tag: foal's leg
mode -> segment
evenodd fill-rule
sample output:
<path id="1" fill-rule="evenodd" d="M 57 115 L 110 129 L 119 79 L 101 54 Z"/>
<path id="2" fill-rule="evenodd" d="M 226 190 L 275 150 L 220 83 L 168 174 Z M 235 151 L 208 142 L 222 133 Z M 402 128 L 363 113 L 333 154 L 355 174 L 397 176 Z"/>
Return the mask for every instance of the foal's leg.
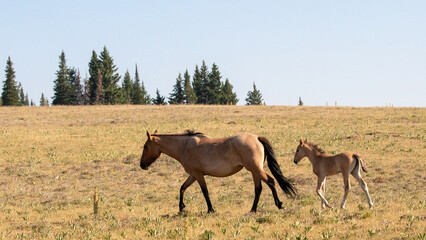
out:
<path id="1" fill-rule="evenodd" d="M 350 190 L 351 189 L 349 177 L 349 173 L 342 173 L 344 182 L 344 191 L 345 191 L 342 203 L 341 204 L 341 208 L 344 209 L 345 207 L 347 197 Z"/>
<path id="2" fill-rule="evenodd" d="M 204 175 L 200 173 L 194 176 L 199 184 L 205 198 L 207 205 L 208 209 L 208 213 L 214 212 L 214 210 L 213 208 L 210 200 L 208 191 L 204 176 Z"/>
<path id="3" fill-rule="evenodd" d="M 367 199 L 370 209 L 372 209 L 373 205 L 373 203 L 371 199 L 369 194 L 367 185 L 366 183 L 362 178 L 358 170 L 356 173 L 355 171 L 351 173 L 358 182 L 365 193 L 367 197 Z"/>
<path id="4" fill-rule="evenodd" d="M 325 198 L 326 188 L 326 178 L 324 178 L 324 180 L 322 184 L 321 189 L 323 195 Z M 325 203 L 322 199 L 321 202 L 322 200 L 321 208 L 325 209 L 323 208 L 325 208 Z"/>
<path id="5" fill-rule="evenodd" d="M 322 204 L 325 204 L 327 207 L 332 208 L 329 204 L 324 197 L 321 192 L 321 188 L 322 184 L 325 184 L 325 176 L 318 176 L 318 180 L 317 184 L 316 193 L 318 194 L 322 201 Z"/>
<path id="6" fill-rule="evenodd" d="M 265 182 L 268 185 L 272 192 L 274 199 L 275 205 L 279 208 L 277 209 L 282 209 L 282 202 L 279 200 L 277 192 L 275 186 L 275 182 L 273 178 L 265 172 L 262 170 L 261 169 L 260 174 L 261 180 Z"/>
<path id="7" fill-rule="evenodd" d="M 250 212 L 254 212 L 254 214 L 257 210 L 257 207 L 261 192 L 262 192 L 261 178 L 259 174 L 252 173 L 254 183 L 255 187 L 255 196 L 254 200 L 253 205 Z"/>
<path id="8" fill-rule="evenodd" d="M 179 212 L 182 212 L 185 207 L 186 207 L 183 201 L 184 195 L 185 190 L 191 185 L 195 182 L 196 179 L 192 176 L 189 176 L 185 182 L 182 185 L 180 189 L 180 195 L 179 208 Z"/>

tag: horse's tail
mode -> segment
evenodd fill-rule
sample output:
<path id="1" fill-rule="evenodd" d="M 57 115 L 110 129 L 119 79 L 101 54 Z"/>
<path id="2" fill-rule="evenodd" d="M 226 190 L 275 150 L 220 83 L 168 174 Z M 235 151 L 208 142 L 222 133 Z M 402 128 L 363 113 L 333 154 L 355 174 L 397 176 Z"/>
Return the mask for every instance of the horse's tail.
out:
<path id="1" fill-rule="evenodd" d="M 358 164 L 360 164 L 361 167 L 364 172 L 367 172 L 367 167 L 366 169 L 365 164 L 363 160 L 359 155 L 355 154 L 354 153 L 353 157 L 356 161 L 355 169 L 356 169 Z"/>
<path id="2" fill-rule="evenodd" d="M 268 140 L 264 137 L 258 137 L 258 139 L 262 144 L 264 146 L 265 152 L 265 157 L 267 160 L 268 166 L 271 172 L 275 178 L 278 182 L 283 191 L 288 195 L 294 198 L 297 194 L 297 190 L 290 179 L 286 178 L 283 174 L 276 159 L 274 151 L 271 145 Z"/>

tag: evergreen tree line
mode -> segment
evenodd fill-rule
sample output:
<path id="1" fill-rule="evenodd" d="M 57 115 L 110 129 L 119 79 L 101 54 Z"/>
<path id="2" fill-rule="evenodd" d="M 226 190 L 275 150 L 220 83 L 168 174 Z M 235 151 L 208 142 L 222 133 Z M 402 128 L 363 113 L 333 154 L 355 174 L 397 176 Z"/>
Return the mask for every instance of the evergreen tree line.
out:
<path id="1" fill-rule="evenodd" d="M 192 81 L 187 69 L 183 76 L 179 73 L 172 91 L 168 99 L 169 104 L 226 104 L 233 105 L 237 104 L 238 100 L 236 93 L 233 91 L 233 87 L 227 78 L 223 83 L 221 74 L 217 65 L 214 62 L 210 72 L 204 61 L 203 61 L 200 69 L 196 64 L 192 80 Z"/>
<path id="2" fill-rule="evenodd" d="M 61 52 L 54 82 L 54 95 L 52 98 L 52 105 L 90 105 L 113 104 L 153 104 L 157 105 L 172 104 L 224 104 L 235 105 L 239 100 L 235 92 L 233 92 L 233 87 L 227 78 L 223 82 L 219 68 L 214 62 L 210 71 L 203 60 L 200 68 L 196 64 L 192 79 L 187 69 L 183 75 L 179 73 L 172 91 L 167 99 L 161 95 L 158 89 L 157 89 L 155 98 L 151 98 L 145 89 L 144 82 L 140 79 L 137 64 L 133 79 L 128 70 L 124 75 L 119 87 L 119 83 L 121 76 L 117 73 L 118 69 L 105 46 L 99 56 L 92 50 L 92 56 L 89 63 L 88 77 L 87 75 L 82 79 L 80 71 L 76 68 L 67 66 L 67 61 L 64 51 Z M 33 101 L 29 102 L 28 94 L 24 95 L 24 91 L 21 84 L 16 82 L 13 64 L 9 56 L 6 67 L 6 79 L 3 84 L 2 95 L 0 101 L 0 105 L 15 106 L 35 106 Z M 247 105 L 262 104 L 263 99 L 261 93 L 256 89 L 256 85 L 253 84 L 253 91 L 249 91 L 246 100 Z M 42 92 L 40 100 L 40 106 L 49 106 L 49 102 Z"/>
<path id="3" fill-rule="evenodd" d="M 236 104 L 238 99 L 228 79 L 221 81 L 222 77 L 217 65 L 214 63 L 210 72 L 204 61 L 200 68 L 196 65 L 192 80 L 187 69 L 183 76 L 179 73 L 172 91 L 169 95 L 167 102 L 165 97 L 161 96 L 157 88 L 156 98 L 151 98 L 145 89 L 144 82 L 140 79 L 137 66 L 136 67 L 134 79 L 127 70 L 122 80 L 121 86 L 119 86 L 120 76 L 117 72 L 118 69 L 105 46 L 99 56 L 92 50 L 92 56 L 89 64 L 89 76 L 82 81 L 79 70 L 67 66 L 65 55 L 64 51 L 60 54 L 58 69 L 54 83 L 54 93 L 52 105 L 88 105 L 111 104 L 154 104 L 161 105 L 169 103 L 170 104 Z"/>
<path id="4" fill-rule="evenodd" d="M 131 78 L 128 70 L 125 74 L 121 86 L 117 85 L 122 77 L 117 73 L 118 69 L 105 46 L 99 57 L 95 51 L 92 51 L 92 56 L 89 63 L 89 74 L 82 81 L 80 71 L 72 67 L 67 66 L 65 54 L 62 50 L 61 56 L 60 54 L 58 69 L 56 73 L 56 78 L 54 82 L 54 95 L 52 101 L 52 105 L 76 105 L 129 104 L 150 104 L 150 98 L 145 89 L 144 84 L 139 77 L 137 65 L 134 79 Z M 45 102 L 42 95 L 41 103 Z"/>

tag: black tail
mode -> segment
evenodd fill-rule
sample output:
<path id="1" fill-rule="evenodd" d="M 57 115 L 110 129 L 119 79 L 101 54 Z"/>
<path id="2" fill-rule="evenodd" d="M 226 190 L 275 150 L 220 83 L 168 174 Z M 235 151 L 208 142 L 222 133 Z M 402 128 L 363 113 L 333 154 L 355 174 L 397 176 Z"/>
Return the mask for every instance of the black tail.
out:
<path id="1" fill-rule="evenodd" d="M 258 137 L 258 139 L 262 144 L 264 146 L 265 152 L 265 157 L 267 160 L 268 166 L 271 172 L 275 178 L 278 182 L 283 191 L 288 195 L 294 198 L 297 194 L 297 190 L 290 179 L 286 178 L 283 174 L 276 159 L 273 148 L 272 147 L 268 140 L 264 137 Z"/>
<path id="2" fill-rule="evenodd" d="M 361 167 L 364 172 L 367 172 L 367 170 L 363 161 L 359 155 L 355 154 L 354 153 L 353 157 L 356 161 L 356 164 L 354 169 L 356 169 L 358 164 L 360 164 Z"/>

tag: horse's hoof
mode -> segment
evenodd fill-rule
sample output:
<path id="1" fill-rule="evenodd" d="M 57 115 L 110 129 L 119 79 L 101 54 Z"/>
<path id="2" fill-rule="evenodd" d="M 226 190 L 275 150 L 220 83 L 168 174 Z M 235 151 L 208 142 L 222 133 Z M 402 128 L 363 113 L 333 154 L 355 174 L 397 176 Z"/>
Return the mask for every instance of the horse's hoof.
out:
<path id="1" fill-rule="evenodd" d="M 207 213 L 214 213 L 216 211 L 213 209 L 209 209 Z"/>
<path id="2" fill-rule="evenodd" d="M 279 202 L 277 206 L 279 208 L 277 209 L 282 209 L 282 202 Z"/>

